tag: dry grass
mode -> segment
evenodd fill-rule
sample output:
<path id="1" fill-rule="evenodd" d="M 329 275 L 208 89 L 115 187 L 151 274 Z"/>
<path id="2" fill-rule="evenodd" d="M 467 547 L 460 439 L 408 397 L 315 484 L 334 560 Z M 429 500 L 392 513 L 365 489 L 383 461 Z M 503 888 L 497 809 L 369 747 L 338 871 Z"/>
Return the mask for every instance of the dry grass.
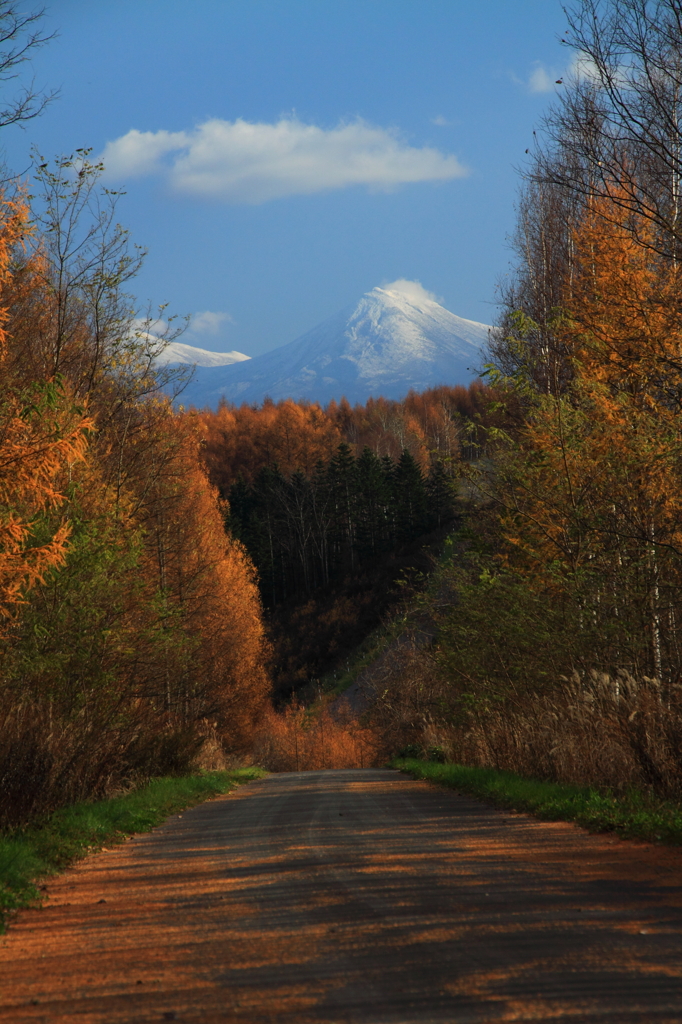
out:
<path id="1" fill-rule="evenodd" d="M 49 702 L 30 700 L 15 704 L 9 700 L 0 705 L 0 828 L 13 828 L 72 803 L 115 795 L 143 782 L 152 776 L 184 774 L 193 769 L 205 738 L 195 729 L 189 729 L 167 716 L 151 721 L 140 718 L 106 715 L 87 717 L 81 714 L 68 719 L 57 716 Z"/>
<path id="2" fill-rule="evenodd" d="M 519 775 L 577 786 L 593 786 L 618 792 L 634 789 L 672 800 L 682 799 L 682 687 L 664 686 L 652 678 L 635 679 L 626 670 L 610 675 L 593 671 L 584 677 L 558 678 L 552 690 L 520 692 L 495 700 L 482 689 L 477 693 L 463 693 L 449 681 L 435 663 L 428 650 L 415 644 L 406 644 L 376 666 L 372 685 L 374 693 L 374 718 L 387 745 L 395 752 L 408 746 L 463 764 L 512 772 Z"/>
<path id="3" fill-rule="evenodd" d="M 645 678 L 637 680 L 623 670 L 613 676 L 592 671 L 586 678 L 561 679 L 550 693 L 529 696 L 524 706 L 517 709 L 506 707 L 491 711 L 474 723 L 470 729 L 453 737 L 458 757 L 469 763 L 501 768 L 518 773 L 575 785 L 605 787 L 618 791 L 630 788 L 653 792 L 661 797 L 679 799 L 682 795 L 682 691 L 677 687 L 663 688 L 657 680 Z"/>
<path id="4" fill-rule="evenodd" d="M 274 772 L 370 767 L 382 761 L 383 751 L 378 735 L 373 729 L 359 722 L 344 705 L 337 704 L 309 709 L 292 703 L 281 714 L 271 710 L 263 720 L 255 742 L 253 754 L 256 763 Z"/>

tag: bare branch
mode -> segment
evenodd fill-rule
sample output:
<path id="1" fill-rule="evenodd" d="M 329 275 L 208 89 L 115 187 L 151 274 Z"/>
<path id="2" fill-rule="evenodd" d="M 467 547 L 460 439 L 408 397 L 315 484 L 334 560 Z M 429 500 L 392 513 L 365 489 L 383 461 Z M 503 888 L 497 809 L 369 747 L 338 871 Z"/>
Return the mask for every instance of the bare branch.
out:
<path id="1" fill-rule="evenodd" d="M 12 0 L 0 0 L 0 84 L 16 80 L 23 65 L 30 61 L 35 51 L 56 37 L 56 33 L 45 34 L 39 26 L 45 14 L 44 7 L 29 13 L 20 10 L 20 5 Z M 34 80 L 28 85 L 21 88 L 14 99 L 0 106 L 0 127 L 23 123 L 40 115 L 48 104 L 57 96 L 57 90 L 47 92 L 36 89 Z"/>

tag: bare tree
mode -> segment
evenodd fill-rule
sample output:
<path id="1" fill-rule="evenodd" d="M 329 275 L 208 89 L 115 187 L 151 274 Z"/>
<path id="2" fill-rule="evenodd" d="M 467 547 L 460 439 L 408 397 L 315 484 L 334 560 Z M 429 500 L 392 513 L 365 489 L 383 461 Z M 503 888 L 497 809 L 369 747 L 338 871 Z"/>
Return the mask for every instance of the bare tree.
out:
<path id="1" fill-rule="evenodd" d="M 0 0 L 0 89 L 6 84 L 17 80 L 24 65 L 29 62 L 38 48 L 55 38 L 55 33 L 44 34 L 40 27 L 46 9 L 40 8 L 32 12 L 24 12 L 15 0 Z M 23 123 L 39 115 L 56 95 L 56 90 L 48 92 L 37 90 L 32 81 L 29 85 L 20 87 L 14 99 L 0 103 L 0 127 Z"/>
<path id="2" fill-rule="evenodd" d="M 531 177 L 540 184 L 554 185 L 580 202 L 608 195 L 619 215 L 632 215 L 629 226 L 640 242 L 667 258 L 678 259 L 682 252 L 682 216 L 680 186 L 682 174 L 682 0 L 582 0 L 564 9 L 570 28 L 564 41 L 576 56 L 561 99 L 543 121 L 544 144 L 539 147 Z M 641 224 L 649 225 L 646 232 L 641 231 Z"/>
<path id="3" fill-rule="evenodd" d="M 8 300 L 14 362 L 38 377 L 67 376 L 77 397 L 82 398 L 101 391 L 106 377 L 123 403 L 184 384 L 187 372 L 156 363 L 165 346 L 183 333 L 187 318 L 163 318 L 163 308 L 154 314 L 137 310 L 134 298 L 125 291 L 125 286 L 140 271 L 146 252 L 139 246 L 130 244 L 129 233 L 116 220 L 118 193 L 101 185 L 102 165 L 89 162 L 89 150 L 81 149 L 50 164 L 36 154 L 35 233 L 24 240 L 24 249 L 15 253 L 17 267 L 23 263 L 41 287 L 41 316 L 27 335 L 20 328 L 26 317 L 20 298 L 15 309 L 15 296 Z"/>
<path id="4" fill-rule="evenodd" d="M 511 241 L 516 257 L 515 271 L 510 280 L 504 282 L 500 289 L 503 312 L 498 330 L 491 333 L 490 351 L 496 365 L 508 376 L 521 372 L 543 392 L 557 394 L 563 390 L 571 376 L 570 361 L 560 334 L 556 329 L 571 286 L 574 265 L 573 248 L 573 231 L 578 213 L 572 197 L 552 183 L 530 178 L 521 193 L 517 210 L 517 226 Z"/>
<path id="5" fill-rule="evenodd" d="M 518 208 L 517 230 L 511 241 L 517 260 L 512 278 L 501 287 L 502 317 L 490 345 L 493 361 L 505 374 L 522 373 L 541 391 L 560 394 L 572 377 L 571 360 L 561 341 L 561 317 L 570 306 L 575 265 L 573 241 L 575 227 L 594 200 L 608 198 L 610 202 L 597 204 L 601 216 L 629 229 L 637 242 L 665 261 L 682 259 L 682 0 L 577 0 L 564 9 L 569 27 L 563 42 L 575 54 L 571 69 L 564 77 L 560 96 L 542 122 L 530 160 Z"/>

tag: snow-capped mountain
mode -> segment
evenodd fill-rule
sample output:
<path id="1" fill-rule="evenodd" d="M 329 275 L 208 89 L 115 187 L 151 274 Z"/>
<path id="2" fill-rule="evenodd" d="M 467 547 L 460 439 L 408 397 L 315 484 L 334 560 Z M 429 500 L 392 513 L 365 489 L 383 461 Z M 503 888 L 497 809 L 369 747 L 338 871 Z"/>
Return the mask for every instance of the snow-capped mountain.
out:
<path id="1" fill-rule="evenodd" d="M 352 403 L 366 401 L 370 396 L 400 399 L 412 388 L 418 391 L 441 384 L 468 384 L 476 375 L 476 369 L 482 362 L 482 349 L 488 338 L 488 326 L 456 316 L 439 304 L 419 283 L 402 280 L 367 292 L 356 305 L 349 306 L 291 343 L 247 361 L 219 368 L 198 366 L 194 378 L 179 398 L 183 405 L 216 406 L 221 397 L 232 403 L 261 403 L 267 395 L 275 401 L 289 397 L 326 403 L 344 396 Z"/>
<path id="2" fill-rule="evenodd" d="M 249 360 L 250 357 L 239 352 L 235 351 L 224 353 L 214 352 L 177 342 L 170 342 L 155 359 L 156 364 L 160 366 L 166 365 L 193 364 L 202 367 L 214 367 L 227 365 L 237 362 Z"/>

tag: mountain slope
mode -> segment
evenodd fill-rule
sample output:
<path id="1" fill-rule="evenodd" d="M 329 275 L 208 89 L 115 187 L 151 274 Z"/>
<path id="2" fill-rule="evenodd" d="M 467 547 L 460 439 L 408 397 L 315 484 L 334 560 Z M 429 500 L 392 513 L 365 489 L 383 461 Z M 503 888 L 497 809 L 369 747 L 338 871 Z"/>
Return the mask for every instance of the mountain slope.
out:
<path id="1" fill-rule="evenodd" d="M 416 282 L 399 281 L 366 293 L 356 305 L 346 308 L 291 343 L 247 361 L 218 368 L 198 367 L 194 378 L 181 397 L 183 405 L 216 406 L 221 397 L 233 403 L 261 403 L 267 395 L 276 400 L 289 397 L 326 403 L 344 396 L 352 403 L 366 401 L 371 395 L 400 399 L 412 388 L 419 391 L 440 384 L 469 384 L 481 362 L 489 327 L 458 317 L 441 306 Z"/>

